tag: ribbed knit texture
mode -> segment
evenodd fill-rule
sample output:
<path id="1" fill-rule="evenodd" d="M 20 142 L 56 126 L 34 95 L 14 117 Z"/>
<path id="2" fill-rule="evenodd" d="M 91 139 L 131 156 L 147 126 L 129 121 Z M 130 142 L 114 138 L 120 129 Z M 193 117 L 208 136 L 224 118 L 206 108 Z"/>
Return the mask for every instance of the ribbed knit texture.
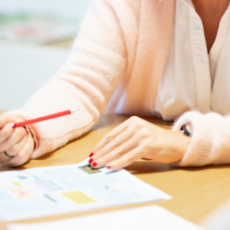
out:
<path id="1" fill-rule="evenodd" d="M 202 114 L 196 111 L 191 111 L 184 114 L 177 120 L 172 130 L 179 130 L 183 124 L 191 123 L 193 128 L 193 133 L 190 145 L 182 160 L 176 165 L 180 166 L 201 166 L 213 164 L 225 164 L 230 163 L 230 130 L 230 117 L 228 116 L 224 117 L 216 113 L 212 113 Z"/>
<path id="2" fill-rule="evenodd" d="M 156 0 L 94 0 L 84 20 L 78 37 L 75 42 L 69 58 L 63 68 L 42 88 L 31 98 L 21 110 L 8 112 L 19 116 L 24 119 L 28 119 L 69 109 L 80 109 L 77 113 L 67 116 L 31 125 L 30 129 L 35 137 L 36 147 L 32 157 L 35 158 L 52 151 L 87 132 L 96 124 L 100 116 L 107 108 L 106 112 L 111 113 L 152 116 L 154 112 L 154 104 L 158 83 L 164 69 L 170 43 L 175 7 L 175 0 L 160 1 Z M 173 129 L 178 131 L 184 123 L 191 122 L 194 130 L 193 136 L 189 147 L 183 158 L 177 165 L 181 166 L 200 166 L 210 164 L 230 163 L 230 156 L 229 152 L 230 146 L 230 134 L 229 130 L 230 124 L 230 118 L 213 113 L 203 114 L 194 111 L 185 113 L 176 122 Z"/>

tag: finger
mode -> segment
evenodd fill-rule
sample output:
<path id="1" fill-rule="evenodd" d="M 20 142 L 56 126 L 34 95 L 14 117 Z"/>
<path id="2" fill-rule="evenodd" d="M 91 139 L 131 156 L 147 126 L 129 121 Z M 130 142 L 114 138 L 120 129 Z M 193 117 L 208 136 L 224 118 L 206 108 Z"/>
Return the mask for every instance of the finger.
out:
<path id="1" fill-rule="evenodd" d="M 0 143 L 0 152 L 6 151 L 7 150 L 11 148 L 26 136 L 27 134 L 26 130 L 23 128 L 17 128 L 15 129 L 14 129 L 12 134 L 11 134 L 9 138 L 4 141 Z"/>
<path id="2" fill-rule="evenodd" d="M 103 147 L 97 152 L 95 154 L 93 157 L 94 162 L 103 156 L 109 153 L 118 148 L 125 142 L 130 139 L 133 135 L 133 134 L 132 130 L 128 128 L 123 132 L 118 135 L 112 140 Z"/>
<path id="3" fill-rule="evenodd" d="M 7 162 L 3 164 L 10 166 L 11 167 L 16 167 L 24 164 L 30 159 L 33 152 L 34 144 L 33 145 L 33 140 L 31 136 L 28 136 L 27 142 L 25 144 L 20 152 L 13 158 Z"/>
<path id="4" fill-rule="evenodd" d="M 126 154 L 122 156 L 122 157 L 115 160 L 107 164 L 106 167 L 112 170 L 119 170 L 130 165 L 136 160 L 142 158 L 143 154 L 144 155 L 142 151 L 143 150 L 141 146 L 138 146 L 130 151 Z"/>
<path id="5" fill-rule="evenodd" d="M 115 128 L 111 131 L 97 144 L 93 150 L 93 152 L 94 154 L 104 147 L 107 144 L 111 141 L 117 136 L 124 131 L 125 131 L 128 126 L 128 122 L 126 121 L 124 122 L 120 125 Z"/>
<path id="6" fill-rule="evenodd" d="M 5 116 L 0 116 L 0 129 L 5 125 L 7 124 L 7 120 Z"/>
<path id="7" fill-rule="evenodd" d="M 0 116 L 0 129 L 5 125 L 8 123 L 15 123 L 23 121 L 23 119 L 19 117 L 12 115 L 3 115 L 5 116 Z"/>
<path id="8" fill-rule="evenodd" d="M 27 141 L 28 137 L 29 136 L 24 136 L 20 141 L 15 144 L 10 148 L 6 150 L 7 154 L 11 156 L 16 156 L 18 152 L 19 153 L 21 151 Z"/>
<path id="9" fill-rule="evenodd" d="M 0 143 L 8 139 L 14 131 L 13 126 L 12 128 L 12 123 L 7 123 L 0 131 Z"/>
<path id="10" fill-rule="evenodd" d="M 95 160 L 91 163 L 94 168 L 100 168 L 122 157 L 133 149 L 137 147 L 138 145 L 138 141 L 134 137 L 124 142 L 123 143 L 123 144 L 113 150 L 109 153 L 103 156 L 96 160 Z"/>

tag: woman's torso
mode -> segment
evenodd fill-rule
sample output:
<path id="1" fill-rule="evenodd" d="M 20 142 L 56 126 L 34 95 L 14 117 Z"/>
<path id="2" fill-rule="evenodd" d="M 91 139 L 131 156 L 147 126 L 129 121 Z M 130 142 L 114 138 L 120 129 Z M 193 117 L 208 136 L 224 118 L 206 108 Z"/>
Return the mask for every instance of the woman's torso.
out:
<path id="1" fill-rule="evenodd" d="M 191 0 L 177 0 L 176 5 L 175 18 L 168 57 L 165 68 L 160 80 L 154 106 L 155 114 L 162 117 L 167 120 L 172 120 L 176 118 L 186 111 L 193 109 L 205 112 L 213 111 L 222 114 L 228 114 L 230 111 L 230 90 L 228 86 L 230 85 L 230 68 L 228 62 L 230 59 L 230 34 L 229 30 L 230 24 L 230 6 L 221 19 L 216 39 L 208 55 L 203 25 L 202 22 L 193 5 Z"/>

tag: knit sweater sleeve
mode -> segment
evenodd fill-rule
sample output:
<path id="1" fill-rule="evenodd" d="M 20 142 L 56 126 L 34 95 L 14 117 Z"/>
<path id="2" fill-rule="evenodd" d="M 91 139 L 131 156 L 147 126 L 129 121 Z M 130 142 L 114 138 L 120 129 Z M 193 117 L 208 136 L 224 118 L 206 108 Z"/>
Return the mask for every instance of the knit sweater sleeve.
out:
<path id="1" fill-rule="evenodd" d="M 123 35 L 121 26 L 115 10 L 108 0 L 94 0 L 91 5 L 82 24 L 80 31 L 69 57 L 63 68 L 43 87 L 33 95 L 21 110 L 10 111 L 8 114 L 14 114 L 24 119 L 28 119 L 69 109 L 73 110 L 77 109 L 78 111 L 70 115 L 58 118 L 31 125 L 30 129 L 34 136 L 36 147 L 31 158 L 37 158 L 44 154 L 52 151 L 64 145 L 71 140 L 76 138 L 89 131 L 94 126 L 105 109 L 112 95 L 125 73 L 126 67 L 126 46 Z"/>
<path id="2" fill-rule="evenodd" d="M 179 130 L 183 124 L 190 123 L 192 124 L 193 134 L 191 138 L 191 142 L 187 151 L 184 156 L 180 162 L 178 162 L 178 166 L 199 166 L 221 164 L 229 164 L 230 162 L 230 116 L 222 116 L 219 114 L 211 112 L 206 114 L 202 114 L 195 111 L 191 111 L 184 114 L 177 120 L 172 130 Z"/>

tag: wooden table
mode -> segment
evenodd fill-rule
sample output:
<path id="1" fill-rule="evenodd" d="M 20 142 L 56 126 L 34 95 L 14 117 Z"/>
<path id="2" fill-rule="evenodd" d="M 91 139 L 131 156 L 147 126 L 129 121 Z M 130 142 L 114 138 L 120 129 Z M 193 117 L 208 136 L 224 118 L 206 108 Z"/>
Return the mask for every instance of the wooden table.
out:
<path id="1" fill-rule="evenodd" d="M 57 220 L 57 219 L 73 217 L 89 214 L 136 207 L 153 204 L 157 204 L 175 213 L 182 217 L 195 223 L 199 223 L 204 217 L 221 204 L 230 196 L 230 168 L 228 165 L 224 166 L 213 166 L 198 168 L 178 168 L 174 166 L 159 163 L 151 161 L 143 161 L 141 160 L 136 162 L 132 165 L 126 168 L 127 170 L 140 179 L 152 185 L 173 196 L 173 199 L 169 201 L 165 201 L 151 202 L 140 204 L 127 205 L 91 211 L 81 212 L 41 218 L 33 219 L 25 221 L 17 221 L 17 223 L 32 223 L 40 221 Z M 101 139 L 109 131 L 128 118 L 127 117 L 112 115 L 103 116 L 91 132 L 52 153 L 50 153 L 36 160 L 32 160 L 21 168 L 29 168 L 45 166 L 64 165 L 69 164 L 78 163 L 87 158 L 93 148 Z M 170 128 L 171 124 L 157 119 L 147 119 L 157 125 L 166 129 Z M 0 171 L 8 170 L 8 169 L 0 165 Z"/>

